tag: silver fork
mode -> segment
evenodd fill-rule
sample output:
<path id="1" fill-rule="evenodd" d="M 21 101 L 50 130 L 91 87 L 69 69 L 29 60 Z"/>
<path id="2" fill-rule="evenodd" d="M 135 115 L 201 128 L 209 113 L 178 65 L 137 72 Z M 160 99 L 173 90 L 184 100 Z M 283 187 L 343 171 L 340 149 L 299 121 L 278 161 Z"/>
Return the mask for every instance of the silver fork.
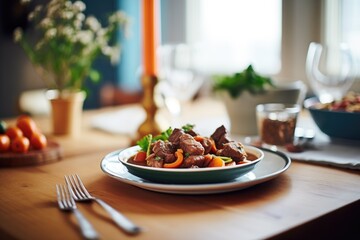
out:
<path id="1" fill-rule="evenodd" d="M 97 239 L 99 238 L 98 234 L 91 224 L 81 213 L 77 208 L 76 204 L 74 200 L 70 194 L 68 187 L 60 184 L 56 184 L 57 201 L 58 201 L 59 208 L 64 211 L 72 211 L 75 215 L 79 223 L 81 231 L 85 239 Z"/>
<path id="2" fill-rule="evenodd" d="M 104 209 L 111 217 L 116 224 L 125 231 L 130 234 L 136 234 L 140 232 L 141 228 L 136 225 L 122 214 L 113 208 L 102 200 L 91 195 L 89 193 L 86 189 L 79 176 L 76 173 L 75 175 L 65 176 L 65 180 L 70 190 L 73 197 L 76 201 L 94 201 L 104 208 Z"/>

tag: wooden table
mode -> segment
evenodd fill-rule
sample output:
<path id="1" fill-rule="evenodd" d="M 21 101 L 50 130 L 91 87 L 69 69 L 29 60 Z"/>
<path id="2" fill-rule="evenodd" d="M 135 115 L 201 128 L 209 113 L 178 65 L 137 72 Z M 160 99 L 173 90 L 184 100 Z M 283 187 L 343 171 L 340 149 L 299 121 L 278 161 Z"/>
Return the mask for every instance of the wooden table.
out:
<path id="1" fill-rule="evenodd" d="M 285 173 L 270 181 L 244 190 L 228 193 L 209 195 L 181 195 L 158 193 L 131 186 L 111 178 L 102 172 L 99 166 L 102 158 L 109 152 L 128 146 L 130 142 L 129 137 L 110 134 L 91 128 L 89 122 L 94 115 L 115 109 L 104 109 L 85 112 L 83 133 L 81 137 L 75 139 L 63 137 L 48 136 L 62 145 L 65 154 L 61 161 L 45 165 L 0 169 L 0 239 L 82 239 L 75 222 L 74 216 L 60 211 L 57 206 L 55 192 L 55 184 L 64 182 L 64 175 L 76 173 L 80 175 L 90 192 L 106 201 L 145 229 L 141 234 L 134 236 L 127 235 L 113 224 L 101 208 L 95 204 L 78 203 L 78 207 L 92 222 L 101 235 L 101 239 L 246 239 L 313 239 L 317 237 L 334 239 L 338 237 L 342 239 L 349 238 L 355 234 L 359 237 L 358 231 L 360 211 L 360 176 L 358 171 L 333 168 L 293 161 L 292 165 Z M 48 118 L 36 118 L 37 123 L 41 125 L 45 132 L 50 133 Z"/>

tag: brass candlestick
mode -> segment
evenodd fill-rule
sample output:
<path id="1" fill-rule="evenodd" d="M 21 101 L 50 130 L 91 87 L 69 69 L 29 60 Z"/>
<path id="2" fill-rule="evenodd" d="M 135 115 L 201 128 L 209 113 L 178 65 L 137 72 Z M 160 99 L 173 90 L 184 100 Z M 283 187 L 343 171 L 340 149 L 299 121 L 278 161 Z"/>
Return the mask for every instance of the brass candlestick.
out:
<path id="1" fill-rule="evenodd" d="M 158 109 L 155 103 L 154 98 L 154 88 L 158 81 L 156 76 L 152 75 L 144 75 L 142 78 L 142 84 L 144 93 L 142 101 L 142 106 L 144 109 L 146 113 L 146 118 L 144 122 L 140 125 L 137 132 L 138 136 L 137 135 L 137 140 L 148 134 L 152 134 L 154 136 L 160 134 L 161 132 L 160 128 L 155 118 L 157 110 Z"/>

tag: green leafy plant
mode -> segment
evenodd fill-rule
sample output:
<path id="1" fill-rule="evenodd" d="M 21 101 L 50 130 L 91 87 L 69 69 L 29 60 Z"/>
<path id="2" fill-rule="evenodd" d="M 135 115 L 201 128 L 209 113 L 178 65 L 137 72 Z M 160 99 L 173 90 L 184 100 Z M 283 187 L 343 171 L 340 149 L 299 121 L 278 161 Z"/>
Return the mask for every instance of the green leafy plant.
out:
<path id="1" fill-rule="evenodd" d="M 232 75 L 228 75 L 214 76 L 214 90 L 216 91 L 223 90 L 228 91 L 230 95 L 234 98 L 238 97 L 243 91 L 248 91 L 252 94 L 259 94 L 265 92 L 268 87 L 274 87 L 272 80 L 268 77 L 262 76 L 256 73 L 250 64 L 244 71 L 236 73 Z"/>
<path id="2" fill-rule="evenodd" d="M 92 67 L 94 61 L 100 54 L 109 57 L 112 63 L 116 63 L 120 56 L 120 46 L 115 42 L 113 37 L 119 28 L 127 26 L 127 18 L 123 12 L 118 11 L 112 14 L 108 18 L 108 25 L 103 27 L 99 21 L 93 16 L 85 16 L 84 12 L 86 5 L 81 1 L 72 2 L 68 0 L 53 0 L 44 5 L 39 5 L 29 14 L 28 18 L 30 22 L 34 27 L 34 32 L 25 32 L 20 28 L 16 28 L 14 32 L 14 39 L 24 50 L 30 60 L 37 69 L 40 70 L 40 76 L 46 81 L 49 88 L 57 89 L 61 93 L 64 89 L 79 90 L 83 88 L 84 81 L 88 78 L 96 83 L 100 78 L 100 73 Z"/>

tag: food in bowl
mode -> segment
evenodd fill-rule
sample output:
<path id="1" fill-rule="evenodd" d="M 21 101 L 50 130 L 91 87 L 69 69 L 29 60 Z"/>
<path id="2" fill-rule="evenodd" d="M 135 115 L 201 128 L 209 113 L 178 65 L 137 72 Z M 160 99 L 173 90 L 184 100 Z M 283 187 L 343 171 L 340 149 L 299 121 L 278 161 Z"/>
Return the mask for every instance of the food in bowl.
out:
<path id="1" fill-rule="evenodd" d="M 329 103 L 321 104 L 323 103 L 318 103 L 313 106 L 314 108 L 326 110 L 335 111 L 354 112 L 360 112 L 360 93 L 352 92 L 350 92 L 344 96 L 341 100 L 334 101 Z"/>
<path id="2" fill-rule="evenodd" d="M 155 182 L 171 184 L 192 184 L 215 183 L 229 181 L 242 176 L 254 169 L 259 162 L 263 159 L 264 154 L 261 149 L 251 146 L 244 146 L 240 142 L 232 141 L 228 136 L 227 131 L 224 126 L 221 126 L 209 137 L 202 136 L 194 132 L 191 125 L 187 125 L 179 129 L 169 129 L 158 136 L 148 135 L 138 141 L 138 145 L 126 149 L 120 152 L 118 157 L 120 161 L 127 169 L 132 174 L 143 179 Z"/>
<path id="3" fill-rule="evenodd" d="M 313 97 L 305 100 L 304 105 L 309 111 L 314 121 L 320 130 L 324 133 L 331 137 L 335 138 L 339 138 L 356 140 L 360 140 L 360 129 L 359 125 L 360 121 L 360 111 L 353 111 L 348 108 L 338 107 L 334 106 L 339 106 L 336 102 L 328 104 L 321 104 L 317 98 Z M 351 106 L 358 106 L 356 104 Z M 343 106 L 346 104 L 342 104 Z"/>
<path id="4" fill-rule="evenodd" d="M 213 134 L 209 137 L 201 136 L 193 130 L 193 125 L 187 125 L 182 128 L 169 129 L 161 135 L 154 138 L 150 135 L 146 136 L 137 143 L 142 149 L 128 160 L 129 163 L 158 168 L 195 168 L 218 167 L 222 167 L 248 163 L 253 160 L 257 159 L 257 156 L 246 152 L 242 143 L 230 140 L 226 129 L 223 125 L 217 128 Z"/>

